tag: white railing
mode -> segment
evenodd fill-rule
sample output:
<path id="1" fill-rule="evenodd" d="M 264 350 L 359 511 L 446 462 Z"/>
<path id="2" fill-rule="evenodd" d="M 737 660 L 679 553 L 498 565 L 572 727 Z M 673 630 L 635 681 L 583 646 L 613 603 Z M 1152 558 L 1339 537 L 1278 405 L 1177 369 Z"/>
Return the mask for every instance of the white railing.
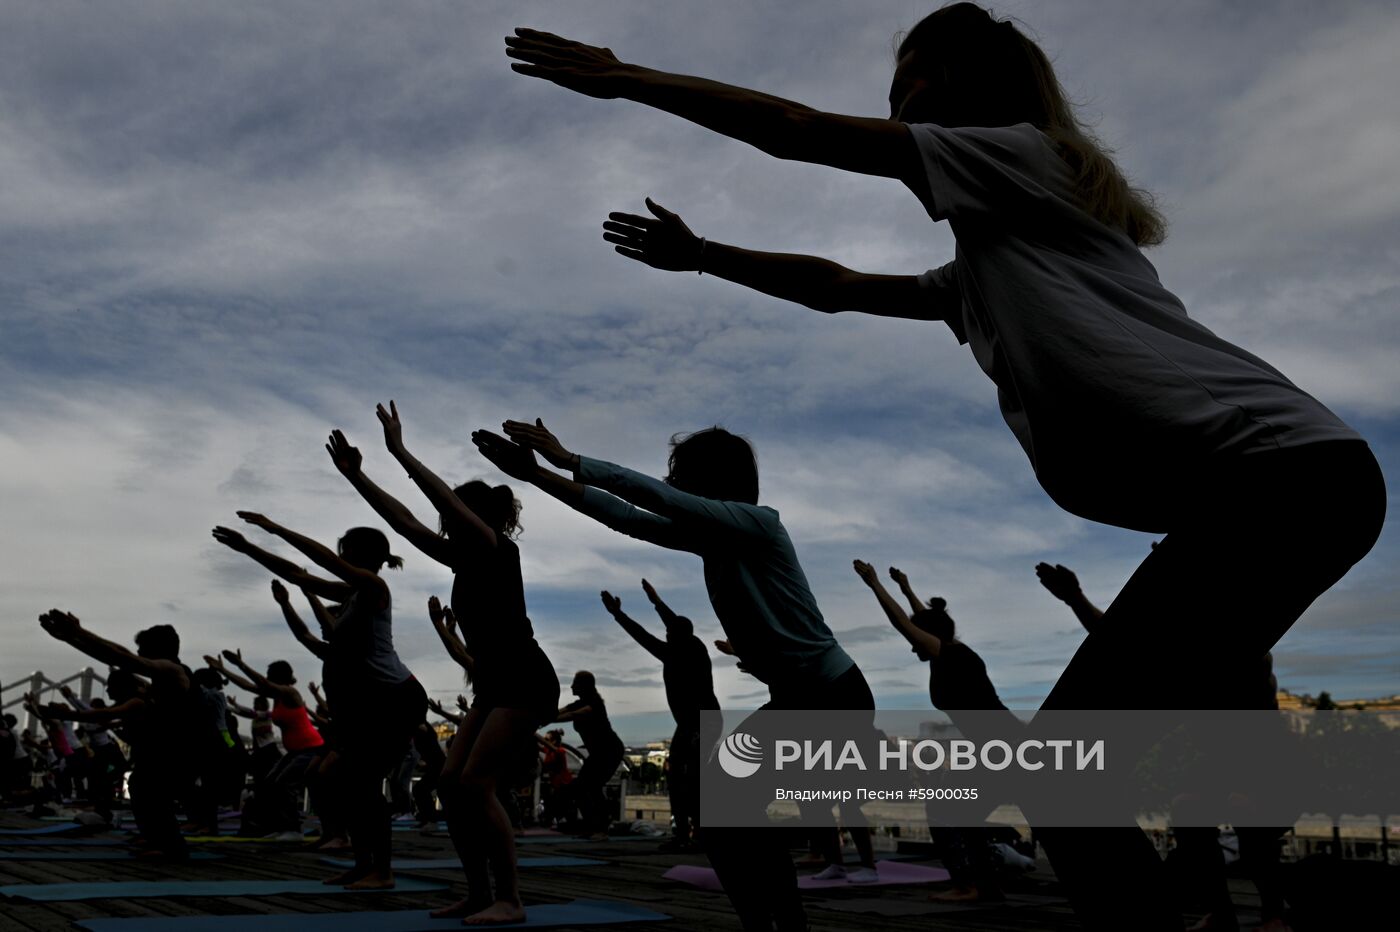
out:
<path id="1" fill-rule="evenodd" d="M 75 682 L 79 683 L 77 694 L 85 703 L 93 697 L 95 684 L 105 685 L 106 679 L 89 667 L 59 680 L 54 680 L 37 670 L 25 678 L 0 685 L 0 713 L 12 706 L 22 706 L 25 693 L 32 693 L 43 701 L 64 686 Z M 26 711 L 22 727 L 34 730 L 39 723 Z"/>

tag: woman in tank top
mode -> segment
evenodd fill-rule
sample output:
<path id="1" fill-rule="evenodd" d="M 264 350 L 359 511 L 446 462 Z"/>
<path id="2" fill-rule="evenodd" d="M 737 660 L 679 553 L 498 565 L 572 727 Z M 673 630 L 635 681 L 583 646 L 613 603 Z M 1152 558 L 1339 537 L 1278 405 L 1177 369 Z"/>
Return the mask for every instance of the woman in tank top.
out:
<path id="1" fill-rule="evenodd" d="M 336 712 L 339 762 L 334 786 L 338 809 L 345 814 L 356 861 L 353 868 L 325 882 L 354 889 L 389 889 L 395 886 L 391 866 L 391 816 L 381 783 L 405 753 L 413 731 L 426 715 L 426 693 L 395 653 L 392 636 L 390 591 L 379 574 L 383 567 L 400 568 L 403 560 L 391 554 L 385 534 L 372 528 L 351 528 L 340 538 L 335 551 L 253 512 L 239 511 L 239 518 L 288 542 L 316 564 L 336 576 L 337 580 L 320 579 L 287 560 L 252 545 L 239 533 L 223 526 L 214 529 L 214 538 L 310 593 L 340 604 L 336 614 L 324 617 L 327 639 L 326 685 Z"/>
<path id="2" fill-rule="evenodd" d="M 337 429 L 326 446 L 337 468 L 391 527 L 429 557 L 454 570 L 450 608 L 462 631 L 465 651 L 450 651 L 463 666 L 473 686 L 474 701 L 450 747 L 439 788 L 451 836 L 468 878 L 468 896 L 432 914 L 439 917 L 466 917 L 480 923 L 524 920 L 516 882 L 514 835 L 495 789 L 522 754 L 532 753 L 535 729 L 551 720 L 557 708 L 560 687 L 554 668 L 536 641 L 526 612 L 519 549 L 512 537 L 519 529 L 519 504 L 507 485 L 492 487 L 478 479 L 452 488 L 407 451 L 395 402 L 376 408 L 388 449 L 438 512 L 438 532 L 431 530 L 362 472 L 362 454 Z M 443 611 L 435 606 L 431 618 L 441 634 Z"/>

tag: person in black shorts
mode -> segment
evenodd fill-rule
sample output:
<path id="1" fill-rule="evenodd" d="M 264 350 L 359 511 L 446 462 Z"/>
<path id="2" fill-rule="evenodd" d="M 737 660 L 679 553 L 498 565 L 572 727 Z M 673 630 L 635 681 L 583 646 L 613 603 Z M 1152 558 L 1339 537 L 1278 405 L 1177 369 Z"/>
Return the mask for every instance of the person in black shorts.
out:
<path id="1" fill-rule="evenodd" d="M 608 815 L 604 788 L 622 762 L 625 749 L 623 743 L 611 726 L 604 701 L 597 689 L 595 676 L 590 671 L 577 671 L 570 686 L 577 700 L 560 708 L 554 718 L 555 722 L 573 724 L 588 755 L 572 783 L 574 797 L 581 814 L 583 831 L 596 840 L 605 839 L 612 820 Z"/>
<path id="2" fill-rule="evenodd" d="M 460 627 L 470 664 L 462 663 L 473 685 L 474 701 L 449 748 L 438 789 L 454 844 L 467 875 L 469 892 L 466 898 L 433 913 L 433 917 L 463 917 L 474 923 L 519 922 L 526 918 L 516 884 L 515 847 L 510 821 L 497 796 L 497 789 L 524 754 L 533 755 L 535 729 L 551 720 L 558 704 L 559 684 L 554 668 L 536 641 L 526 610 L 519 549 L 512 538 L 519 530 L 519 505 L 509 487 L 471 481 L 453 488 L 416 459 L 405 447 L 396 404 L 376 409 L 388 449 L 439 513 L 438 532 L 424 525 L 403 504 L 376 485 L 363 473 L 361 453 L 336 429 L 326 446 L 336 467 L 392 528 L 425 554 L 454 571 L 450 610 Z"/>

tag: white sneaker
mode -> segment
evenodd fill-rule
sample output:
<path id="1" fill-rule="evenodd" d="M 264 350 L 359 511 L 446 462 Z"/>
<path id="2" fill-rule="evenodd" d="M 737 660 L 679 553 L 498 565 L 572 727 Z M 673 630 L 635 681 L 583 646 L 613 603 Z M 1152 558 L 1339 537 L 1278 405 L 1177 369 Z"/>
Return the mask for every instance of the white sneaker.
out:
<path id="1" fill-rule="evenodd" d="M 879 875 L 877 869 L 862 866 L 847 872 L 847 882 L 854 884 L 867 884 L 879 882 Z"/>
<path id="2" fill-rule="evenodd" d="M 1010 846 L 1004 843 L 995 843 L 990 846 L 994 854 L 1006 868 L 1026 872 L 1034 870 L 1037 864 L 1034 860 L 1023 855 Z"/>
<path id="3" fill-rule="evenodd" d="M 847 878 L 847 872 L 844 866 L 834 864 L 828 866 L 817 874 L 813 875 L 813 880 L 842 880 Z"/>

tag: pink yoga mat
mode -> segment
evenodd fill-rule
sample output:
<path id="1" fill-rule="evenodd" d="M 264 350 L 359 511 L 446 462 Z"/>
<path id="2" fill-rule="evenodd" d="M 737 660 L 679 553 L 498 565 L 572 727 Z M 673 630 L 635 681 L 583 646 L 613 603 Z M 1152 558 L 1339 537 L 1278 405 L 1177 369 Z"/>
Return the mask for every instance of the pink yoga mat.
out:
<path id="1" fill-rule="evenodd" d="M 947 881 L 951 877 L 945 869 L 933 868 L 896 861 L 877 861 L 879 881 L 866 884 L 853 884 L 844 879 L 832 880 L 817 880 L 810 876 L 799 876 L 798 885 L 800 889 L 813 890 L 838 888 L 847 889 L 888 885 L 917 884 Z M 699 866 L 679 865 L 662 874 L 663 878 L 690 884 L 705 890 L 722 891 L 722 887 L 713 869 Z"/>

